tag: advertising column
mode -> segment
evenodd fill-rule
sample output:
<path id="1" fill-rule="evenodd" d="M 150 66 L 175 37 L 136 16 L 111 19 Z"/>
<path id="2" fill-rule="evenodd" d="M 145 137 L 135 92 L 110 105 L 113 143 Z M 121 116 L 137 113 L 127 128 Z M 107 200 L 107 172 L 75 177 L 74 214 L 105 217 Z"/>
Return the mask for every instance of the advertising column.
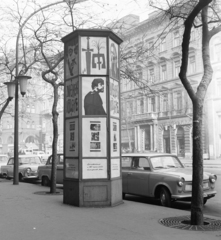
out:
<path id="1" fill-rule="evenodd" d="M 64 155 L 65 159 L 64 164 L 64 203 L 79 206 L 113 206 L 122 203 L 122 186 L 120 152 L 120 116 L 119 109 L 120 105 L 119 92 L 119 44 L 123 41 L 109 30 L 85 30 L 76 30 L 62 39 L 65 45 L 64 55 L 65 59 L 64 64 L 65 89 L 64 94 Z"/>

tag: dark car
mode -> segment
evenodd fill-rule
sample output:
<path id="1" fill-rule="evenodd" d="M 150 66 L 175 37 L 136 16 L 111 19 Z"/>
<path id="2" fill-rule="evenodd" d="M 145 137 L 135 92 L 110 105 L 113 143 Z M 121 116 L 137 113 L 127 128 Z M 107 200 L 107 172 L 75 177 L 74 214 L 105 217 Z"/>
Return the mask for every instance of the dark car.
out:
<path id="1" fill-rule="evenodd" d="M 169 154 L 151 153 L 130 153 L 122 155 L 122 169 L 123 191 L 123 197 L 127 194 L 137 195 L 149 197 L 153 197 L 160 200 L 161 204 L 170 208 L 172 201 L 191 201 L 192 193 L 192 169 L 185 168 L 176 155 Z M 216 194 L 215 187 L 215 183 L 217 179 L 217 176 L 211 173 L 204 172 L 203 179 L 203 183 L 204 205 L 208 199 L 214 197 Z"/>

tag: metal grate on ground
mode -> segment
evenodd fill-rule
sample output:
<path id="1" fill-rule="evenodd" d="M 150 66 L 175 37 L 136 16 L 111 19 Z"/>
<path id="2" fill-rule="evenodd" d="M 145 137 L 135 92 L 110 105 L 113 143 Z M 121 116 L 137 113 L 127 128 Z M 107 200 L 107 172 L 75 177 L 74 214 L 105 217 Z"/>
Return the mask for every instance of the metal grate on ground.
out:
<path id="1" fill-rule="evenodd" d="M 221 220 L 212 219 L 210 218 L 204 217 L 204 225 L 192 225 L 190 224 L 191 222 L 190 216 L 182 216 L 178 217 L 173 217 L 161 219 L 159 221 L 160 224 L 163 225 L 167 227 L 185 230 L 198 231 L 217 231 L 221 230 Z"/>

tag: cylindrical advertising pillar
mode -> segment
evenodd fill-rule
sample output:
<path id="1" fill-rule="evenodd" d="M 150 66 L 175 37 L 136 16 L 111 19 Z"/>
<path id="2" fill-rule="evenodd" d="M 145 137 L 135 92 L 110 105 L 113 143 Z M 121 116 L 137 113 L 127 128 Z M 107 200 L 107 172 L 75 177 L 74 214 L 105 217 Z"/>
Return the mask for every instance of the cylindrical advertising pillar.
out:
<path id="1" fill-rule="evenodd" d="M 64 46 L 64 160 L 64 189 L 63 203 L 83 207 L 115 206 L 122 203 L 121 153 L 120 145 L 121 141 L 120 128 L 120 97 L 119 90 L 120 86 L 119 69 L 119 46 L 122 40 L 110 30 L 79 29 L 73 32 L 63 38 Z"/>

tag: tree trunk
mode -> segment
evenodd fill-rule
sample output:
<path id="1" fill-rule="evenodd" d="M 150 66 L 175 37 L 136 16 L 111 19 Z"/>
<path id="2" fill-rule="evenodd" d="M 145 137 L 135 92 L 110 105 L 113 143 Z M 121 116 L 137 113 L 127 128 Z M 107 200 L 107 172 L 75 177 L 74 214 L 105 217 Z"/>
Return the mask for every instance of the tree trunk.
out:
<path id="1" fill-rule="evenodd" d="M 53 135 L 52 152 L 52 165 L 51 176 L 51 180 L 50 193 L 56 193 L 56 187 L 57 163 L 57 151 L 58 133 L 58 115 L 59 115 L 57 111 L 58 95 L 58 88 L 57 86 L 53 86 L 54 88 L 54 101 L 52 109 L 52 113 L 53 131 Z"/>
<path id="2" fill-rule="evenodd" d="M 12 99 L 8 98 L 7 99 L 5 103 L 0 112 L 0 121 L 1 119 L 3 114 L 9 103 Z"/>
<path id="3" fill-rule="evenodd" d="M 203 107 L 203 101 L 199 104 L 200 99 L 197 101 L 198 102 L 193 104 L 193 170 L 192 175 L 193 179 L 192 186 L 192 191 L 191 212 L 191 225 L 203 225 L 203 152 L 202 129 Z"/>

